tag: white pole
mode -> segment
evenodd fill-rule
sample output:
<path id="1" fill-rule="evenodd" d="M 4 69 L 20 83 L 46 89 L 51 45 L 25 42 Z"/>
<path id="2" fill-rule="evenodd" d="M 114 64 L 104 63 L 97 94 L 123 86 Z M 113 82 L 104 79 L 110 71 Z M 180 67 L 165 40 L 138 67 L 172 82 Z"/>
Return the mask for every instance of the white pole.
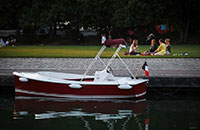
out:
<path id="1" fill-rule="evenodd" d="M 105 49 L 106 47 L 104 44 L 93 60 L 90 64 L 85 72 L 83 78 L 82 76 L 81 83 L 82 81 L 85 77 L 88 72 L 91 68 L 93 64 L 97 61 L 98 57 L 100 60 L 100 56 Z M 105 64 L 103 61 L 102 63 L 105 65 Z"/>
<path id="2" fill-rule="evenodd" d="M 134 77 L 134 75 L 133 74 L 125 63 L 121 58 L 118 53 L 117 55 L 122 63 L 126 68 L 132 77 Z"/>
<path id="3" fill-rule="evenodd" d="M 121 49 L 121 43 L 117 49 L 108 63 L 106 67 L 107 70 L 108 66 L 110 66 L 111 62 L 112 64 L 113 59 L 115 59 L 115 58 Z"/>

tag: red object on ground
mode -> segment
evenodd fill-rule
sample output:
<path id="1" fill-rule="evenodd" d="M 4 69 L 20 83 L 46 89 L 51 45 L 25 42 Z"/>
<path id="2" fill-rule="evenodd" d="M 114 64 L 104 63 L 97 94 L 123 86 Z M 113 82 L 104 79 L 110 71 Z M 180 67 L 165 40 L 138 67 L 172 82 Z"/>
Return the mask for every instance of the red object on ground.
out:
<path id="1" fill-rule="evenodd" d="M 120 39 L 109 39 L 105 41 L 104 45 L 107 46 L 113 46 L 122 44 L 123 46 L 125 44 L 125 40 L 122 38 L 118 38 Z"/>

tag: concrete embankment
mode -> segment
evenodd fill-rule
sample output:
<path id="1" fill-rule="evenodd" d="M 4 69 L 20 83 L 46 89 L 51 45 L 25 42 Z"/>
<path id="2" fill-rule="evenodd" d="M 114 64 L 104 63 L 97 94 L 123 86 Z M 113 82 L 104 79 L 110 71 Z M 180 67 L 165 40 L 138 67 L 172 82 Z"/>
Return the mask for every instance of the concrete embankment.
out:
<path id="1" fill-rule="evenodd" d="M 150 80 L 148 86 L 150 88 L 190 88 L 200 88 L 200 58 L 147 58 L 147 62 L 150 74 Z M 46 71 L 50 71 L 63 72 L 72 73 L 83 74 L 88 67 L 91 62 L 92 62 L 93 58 L 0 58 L 0 87 L 6 89 L 14 89 L 14 77 L 11 73 L 15 71 L 20 72 L 29 72 Z M 120 59 L 115 59 L 111 65 L 115 76 L 130 76 L 124 65 L 118 60 Z M 124 58 L 123 60 L 131 70 L 133 74 L 135 74 L 144 60 L 143 58 Z M 103 70 L 104 68 L 103 64 L 98 60 L 92 67 L 88 74 L 94 74 L 95 70 Z M 146 78 L 142 69 L 139 73 L 138 78 Z M 104 63 L 108 63 L 109 59 L 103 58 Z"/>

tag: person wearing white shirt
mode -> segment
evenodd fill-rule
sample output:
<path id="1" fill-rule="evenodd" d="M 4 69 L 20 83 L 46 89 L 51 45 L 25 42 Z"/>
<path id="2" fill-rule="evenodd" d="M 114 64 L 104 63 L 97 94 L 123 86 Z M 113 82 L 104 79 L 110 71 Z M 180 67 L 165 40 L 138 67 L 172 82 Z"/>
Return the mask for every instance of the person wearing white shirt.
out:
<path id="1" fill-rule="evenodd" d="M 105 42 L 106 40 L 105 34 L 100 35 L 102 36 L 101 41 L 102 46 Z"/>

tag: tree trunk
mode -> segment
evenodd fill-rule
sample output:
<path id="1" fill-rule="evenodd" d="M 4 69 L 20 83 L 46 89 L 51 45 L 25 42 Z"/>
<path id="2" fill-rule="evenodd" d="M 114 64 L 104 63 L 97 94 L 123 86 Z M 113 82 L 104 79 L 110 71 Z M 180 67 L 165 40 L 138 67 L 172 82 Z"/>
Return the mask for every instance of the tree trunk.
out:
<path id="1" fill-rule="evenodd" d="M 182 27 L 179 31 L 179 42 L 183 42 L 184 34 L 184 29 Z"/>
<path id="2" fill-rule="evenodd" d="M 188 18 L 187 20 L 181 28 L 180 26 L 179 33 L 180 38 L 179 36 L 179 42 L 187 42 L 188 38 L 187 40 L 188 36 L 188 33 L 190 25 L 190 22 Z"/>
<path id="3" fill-rule="evenodd" d="M 186 24 L 186 26 L 184 32 L 184 37 L 183 42 L 187 42 L 188 35 L 189 27 L 190 22 L 189 19 L 187 19 Z"/>
<path id="4" fill-rule="evenodd" d="M 57 34 L 57 25 L 55 21 L 53 31 L 54 36 L 58 35 Z"/>
<path id="5" fill-rule="evenodd" d="M 53 35 L 53 28 L 51 24 L 50 26 L 50 29 L 49 32 L 51 38 Z"/>

